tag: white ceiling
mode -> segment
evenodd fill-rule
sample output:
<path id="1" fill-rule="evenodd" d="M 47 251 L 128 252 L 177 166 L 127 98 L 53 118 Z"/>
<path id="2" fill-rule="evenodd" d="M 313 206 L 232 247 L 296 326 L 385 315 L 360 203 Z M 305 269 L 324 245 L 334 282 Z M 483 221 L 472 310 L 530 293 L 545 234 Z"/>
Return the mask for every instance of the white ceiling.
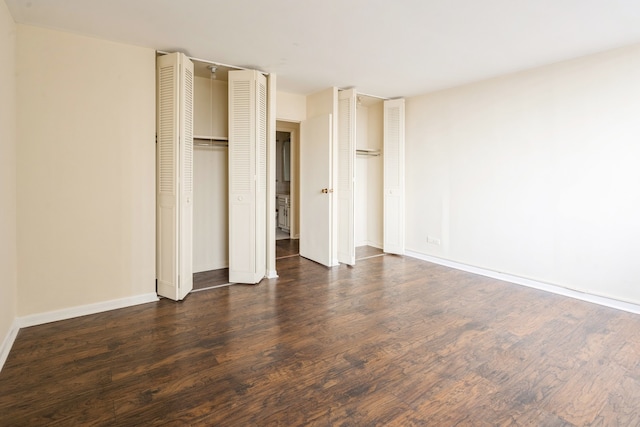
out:
<path id="1" fill-rule="evenodd" d="M 58 29 L 168 51 L 182 51 L 193 57 L 277 73 L 278 90 L 306 94 L 331 86 L 357 88 L 359 92 L 388 97 L 411 96 L 631 44 L 640 43 L 640 1 L 633 0 L 98 0 L 5 0 L 16 22 Z"/>

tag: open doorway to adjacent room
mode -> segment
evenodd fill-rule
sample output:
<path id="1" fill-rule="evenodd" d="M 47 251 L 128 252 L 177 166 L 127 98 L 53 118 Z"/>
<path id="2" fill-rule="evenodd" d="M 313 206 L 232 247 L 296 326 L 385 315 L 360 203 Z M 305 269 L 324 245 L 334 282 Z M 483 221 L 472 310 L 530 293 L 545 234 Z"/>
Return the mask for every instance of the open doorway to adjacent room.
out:
<path id="1" fill-rule="evenodd" d="M 276 259 L 299 255 L 299 231 L 298 227 L 299 221 L 299 189 L 298 185 L 299 171 L 299 123 L 277 121 L 276 126 L 276 213 L 276 228 L 275 232 L 276 240 Z"/>

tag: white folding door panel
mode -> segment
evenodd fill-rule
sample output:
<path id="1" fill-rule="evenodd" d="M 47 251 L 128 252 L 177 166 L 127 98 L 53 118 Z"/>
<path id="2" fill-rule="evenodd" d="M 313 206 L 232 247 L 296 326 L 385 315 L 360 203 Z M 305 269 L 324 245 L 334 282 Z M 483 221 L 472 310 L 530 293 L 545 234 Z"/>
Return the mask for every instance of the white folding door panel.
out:
<path id="1" fill-rule="evenodd" d="M 355 265 L 355 228 L 354 224 L 355 216 L 354 208 L 355 198 L 355 164 L 356 120 L 356 93 L 354 89 L 339 91 L 338 112 L 338 179 L 337 192 L 338 214 L 338 261 L 350 265 Z"/>
<path id="2" fill-rule="evenodd" d="M 267 170 L 266 154 L 267 146 L 267 90 L 266 79 L 261 73 L 251 70 L 229 71 L 229 280 L 233 283 L 257 283 L 266 275 L 266 204 Z"/>
<path id="3" fill-rule="evenodd" d="M 388 253 L 399 254 L 404 254 L 404 201 L 405 197 L 404 172 L 404 146 L 405 106 L 404 99 L 384 101 L 384 131 L 383 146 L 384 164 L 383 168 L 384 180 L 384 213 L 383 250 Z"/>
<path id="4" fill-rule="evenodd" d="M 157 129 L 158 134 L 157 163 L 158 178 L 157 185 L 157 290 L 159 295 L 175 300 L 182 300 L 193 288 L 192 271 L 193 175 L 193 64 L 184 54 L 174 53 L 159 57 L 157 61 L 158 102 Z"/>

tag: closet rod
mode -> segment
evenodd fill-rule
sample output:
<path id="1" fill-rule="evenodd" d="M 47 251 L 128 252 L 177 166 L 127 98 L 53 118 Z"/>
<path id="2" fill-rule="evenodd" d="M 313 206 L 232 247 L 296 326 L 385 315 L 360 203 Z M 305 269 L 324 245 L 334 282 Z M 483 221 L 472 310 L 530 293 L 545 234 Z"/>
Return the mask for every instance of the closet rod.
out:
<path id="1" fill-rule="evenodd" d="M 215 138 L 196 136 L 193 138 L 194 142 L 194 146 L 206 147 L 210 147 L 219 146 L 228 147 L 228 139 L 222 138 Z"/>
<path id="2" fill-rule="evenodd" d="M 356 149 L 356 155 L 377 157 L 381 155 L 380 150 L 364 149 Z"/>

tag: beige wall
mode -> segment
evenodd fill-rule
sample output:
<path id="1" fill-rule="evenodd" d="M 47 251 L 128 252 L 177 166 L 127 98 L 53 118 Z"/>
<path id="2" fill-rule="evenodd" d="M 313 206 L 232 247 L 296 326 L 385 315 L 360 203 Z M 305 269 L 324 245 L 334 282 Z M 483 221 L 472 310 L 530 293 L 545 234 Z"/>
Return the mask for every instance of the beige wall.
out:
<path id="1" fill-rule="evenodd" d="M 622 49 L 407 100 L 406 116 L 406 241 L 408 250 L 629 302 L 640 303 L 638 250 L 640 207 L 640 119 L 640 46 Z M 427 236 L 442 240 L 440 246 L 427 243 Z"/>
<path id="2" fill-rule="evenodd" d="M 17 51 L 18 125 L 19 144 L 17 153 L 18 207 L 18 315 L 22 316 L 151 293 L 155 291 L 155 52 L 151 50 L 23 25 L 19 25 Z"/>
<path id="3" fill-rule="evenodd" d="M 223 146 L 207 147 L 196 147 L 194 149 L 194 161 L 193 170 L 194 178 L 193 213 L 193 273 L 229 267 L 228 210 L 228 148 Z"/>
<path id="4" fill-rule="evenodd" d="M 277 92 L 276 97 L 276 114 L 277 120 L 299 122 L 306 119 L 306 96 L 284 92 Z"/>
<path id="5" fill-rule="evenodd" d="M 16 202 L 16 111 L 15 78 L 15 25 L 4 2 L 0 0 L 0 353 L 2 349 L 2 344 L 9 333 L 17 312 L 17 295 Z"/>

